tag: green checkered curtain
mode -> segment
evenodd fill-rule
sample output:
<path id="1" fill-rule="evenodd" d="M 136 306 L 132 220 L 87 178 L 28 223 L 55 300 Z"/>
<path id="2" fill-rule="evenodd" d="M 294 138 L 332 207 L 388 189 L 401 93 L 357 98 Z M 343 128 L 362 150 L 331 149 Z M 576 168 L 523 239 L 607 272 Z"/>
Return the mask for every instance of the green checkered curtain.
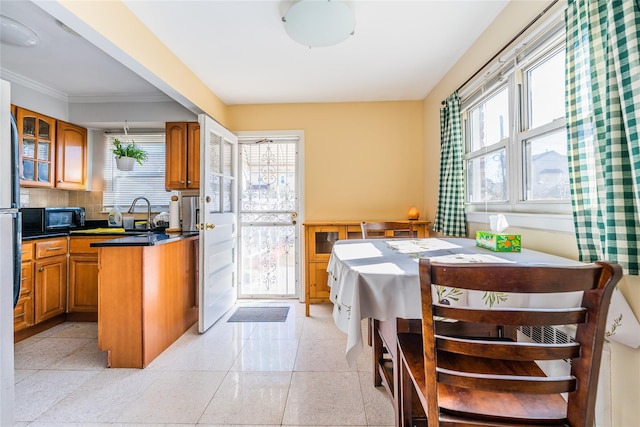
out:
<path id="1" fill-rule="evenodd" d="M 466 219 L 464 207 L 465 200 L 464 179 L 464 153 L 459 95 L 455 92 L 445 100 L 445 104 L 440 111 L 441 149 L 439 193 L 438 203 L 433 230 L 448 236 L 457 236 L 466 237 Z"/>
<path id="2" fill-rule="evenodd" d="M 566 92 L 569 170 L 574 220 L 580 259 L 587 262 L 604 259 L 620 263 L 628 274 L 638 275 L 639 270 L 640 208 L 640 145 L 638 131 L 640 120 L 640 6 L 638 0 L 569 0 L 566 12 Z"/>

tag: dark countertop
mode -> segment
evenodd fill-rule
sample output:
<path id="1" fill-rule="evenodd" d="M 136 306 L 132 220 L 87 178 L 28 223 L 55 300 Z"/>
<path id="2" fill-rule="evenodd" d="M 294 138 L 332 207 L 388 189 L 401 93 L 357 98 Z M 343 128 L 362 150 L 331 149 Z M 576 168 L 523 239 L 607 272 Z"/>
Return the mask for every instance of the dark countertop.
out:
<path id="1" fill-rule="evenodd" d="M 99 242 L 95 242 L 90 244 L 91 247 L 119 247 L 142 246 L 152 246 L 169 243 L 191 237 L 197 237 L 200 232 L 191 232 L 169 233 L 138 232 L 134 235 L 128 235 L 124 237 Z"/>
<path id="2" fill-rule="evenodd" d="M 41 239 L 59 237 L 65 237 L 69 235 L 70 234 L 66 231 L 62 231 L 64 232 L 55 232 L 43 234 L 33 235 L 26 235 L 26 237 L 23 233 L 21 239 L 23 242 L 36 240 Z"/>

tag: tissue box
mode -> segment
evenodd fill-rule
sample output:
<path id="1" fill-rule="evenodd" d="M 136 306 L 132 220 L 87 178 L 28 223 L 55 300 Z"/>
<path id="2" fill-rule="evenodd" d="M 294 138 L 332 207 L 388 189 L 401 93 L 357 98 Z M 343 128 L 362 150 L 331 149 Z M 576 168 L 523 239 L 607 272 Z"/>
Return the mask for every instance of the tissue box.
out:
<path id="1" fill-rule="evenodd" d="M 521 252 L 521 235 L 519 234 L 496 233 L 487 231 L 476 231 L 476 246 L 482 247 L 497 252 Z"/>

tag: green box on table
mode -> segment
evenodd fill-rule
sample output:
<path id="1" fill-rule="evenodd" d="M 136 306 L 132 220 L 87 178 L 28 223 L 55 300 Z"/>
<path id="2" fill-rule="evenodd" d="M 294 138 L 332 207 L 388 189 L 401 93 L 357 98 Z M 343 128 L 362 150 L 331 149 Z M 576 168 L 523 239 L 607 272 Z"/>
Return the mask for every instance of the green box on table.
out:
<path id="1" fill-rule="evenodd" d="M 497 252 L 521 252 L 521 234 L 496 233 L 487 231 L 476 231 L 476 246 L 485 248 Z"/>

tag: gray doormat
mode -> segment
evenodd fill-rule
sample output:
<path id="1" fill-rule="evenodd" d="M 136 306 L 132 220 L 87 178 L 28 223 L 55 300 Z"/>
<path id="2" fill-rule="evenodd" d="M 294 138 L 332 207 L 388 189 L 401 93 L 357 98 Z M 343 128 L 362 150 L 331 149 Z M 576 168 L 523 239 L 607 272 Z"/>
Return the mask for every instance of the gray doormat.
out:
<path id="1" fill-rule="evenodd" d="M 238 307 L 231 317 L 226 322 L 282 322 L 286 321 L 289 309 L 289 307 Z"/>

